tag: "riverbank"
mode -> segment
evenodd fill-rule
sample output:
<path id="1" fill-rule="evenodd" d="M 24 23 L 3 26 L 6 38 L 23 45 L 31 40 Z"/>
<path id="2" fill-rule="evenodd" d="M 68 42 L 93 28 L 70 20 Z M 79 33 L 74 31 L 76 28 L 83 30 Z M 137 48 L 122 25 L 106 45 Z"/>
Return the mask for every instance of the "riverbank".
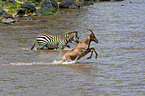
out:
<path id="1" fill-rule="evenodd" d="M 85 3 L 77 1 L 76 2 L 73 0 L 65 0 L 61 2 L 58 2 L 55 0 L 56 1 L 52 0 L 42 0 L 44 1 L 37 3 L 39 2 L 30 1 L 26 0 L 25 2 L 19 2 L 18 0 L 14 1 L 16 0 L 13 0 L 13 2 L 9 2 L 11 1 L 7 2 L 1 1 L 0 4 L 0 8 L 1 8 L 8 14 L 13 16 L 14 17 L 18 16 L 16 15 L 22 16 L 27 15 L 31 15 L 35 14 L 36 15 L 49 15 L 56 14 L 56 12 L 58 12 L 60 8 L 64 8 L 77 9 L 84 6 L 85 5 L 91 5 L 94 3 L 92 2 L 91 4 L 89 0 L 88 2 L 90 3 Z M 31 14 L 29 13 L 33 13 L 33 14 Z"/>
<path id="2" fill-rule="evenodd" d="M 67 11 L 63 11 L 60 9 L 78 9 L 82 8 L 87 5 L 92 5 L 95 3 L 92 1 L 79 1 L 69 0 L 65 0 L 57 2 L 59 0 L 41 0 L 41 2 L 31 1 L 27 0 L 24 2 L 20 2 L 20 0 L 12 0 L 8 2 L 6 1 L 5 3 L 3 0 L 0 4 L 0 22 L 4 24 L 10 24 L 18 22 L 21 22 L 18 19 L 18 17 L 29 17 L 25 19 L 28 20 L 32 20 L 34 19 L 30 17 L 33 16 L 47 16 L 51 15 L 64 14 L 68 13 Z M 106 1 L 108 0 L 104 0 L 102 1 Z M 98 1 L 99 0 L 95 1 L 98 2 Z M 118 1 L 123 1 L 121 0 L 120 0 Z"/>
<path id="3" fill-rule="evenodd" d="M 14 19 L 18 17 L 36 16 L 46 16 L 58 14 L 64 14 L 68 12 L 64 11 L 60 11 L 61 8 L 78 9 L 84 5 L 86 5 L 82 3 L 81 5 L 77 3 L 73 0 L 65 0 L 61 2 L 59 2 L 52 0 L 42 0 L 42 2 L 36 2 L 32 1 L 20 2 L 18 0 L 14 1 L 16 0 L 10 0 L 14 2 L 12 2 L 8 1 L 10 2 L 5 1 L 1 2 L 0 7 L 0 19 L 1 23 L 5 24 L 9 24 L 17 22 L 18 21 Z M 89 2 L 88 5 L 92 4 L 94 4 Z M 33 20 L 30 18 L 28 18 L 28 20 Z"/>

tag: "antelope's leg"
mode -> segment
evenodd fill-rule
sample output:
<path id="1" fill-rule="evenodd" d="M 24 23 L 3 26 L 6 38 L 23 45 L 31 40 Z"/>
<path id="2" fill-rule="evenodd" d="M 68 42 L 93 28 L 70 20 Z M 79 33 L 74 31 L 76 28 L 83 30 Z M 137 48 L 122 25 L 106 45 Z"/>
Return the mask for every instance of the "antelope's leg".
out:
<path id="1" fill-rule="evenodd" d="M 93 51 L 92 49 L 88 49 L 89 51 L 87 52 L 91 52 L 91 53 L 90 57 L 86 58 L 89 59 L 92 57 Z"/>
<path id="2" fill-rule="evenodd" d="M 79 54 L 78 55 L 75 60 L 79 60 L 82 56 Z"/>
<path id="3" fill-rule="evenodd" d="M 97 59 L 98 55 L 94 48 L 89 48 L 91 49 L 88 49 L 90 53 L 91 51 L 91 53 L 90 57 L 86 58 L 89 59 L 92 57 L 93 51 L 95 52 L 96 56 L 95 58 Z"/>
<path id="4" fill-rule="evenodd" d="M 95 59 L 97 59 L 98 55 L 98 54 L 94 48 L 92 48 L 94 51 L 96 55 Z"/>
<path id="5" fill-rule="evenodd" d="M 96 55 L 95 59 L 97 59 L 98 55 L 98 54 L 95 49 L 94 51 Z"/>

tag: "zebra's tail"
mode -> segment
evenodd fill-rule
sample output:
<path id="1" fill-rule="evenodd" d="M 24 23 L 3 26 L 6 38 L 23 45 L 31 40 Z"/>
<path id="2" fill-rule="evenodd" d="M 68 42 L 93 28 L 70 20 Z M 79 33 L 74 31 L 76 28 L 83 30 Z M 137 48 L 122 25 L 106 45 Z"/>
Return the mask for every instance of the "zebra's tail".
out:
<path id="1" fill-rule="evenodd" d="M 36 40 L 35 40 L 31 48 L 31 51 L 33 49 L 36 43 Z"/>

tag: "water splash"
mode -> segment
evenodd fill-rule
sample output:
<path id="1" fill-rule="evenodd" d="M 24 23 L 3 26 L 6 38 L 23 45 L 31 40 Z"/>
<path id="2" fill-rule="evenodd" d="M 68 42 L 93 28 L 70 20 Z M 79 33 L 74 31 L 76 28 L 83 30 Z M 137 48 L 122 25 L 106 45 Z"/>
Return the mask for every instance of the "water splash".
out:
<path id="1" fill-rule="evenodd" d="M 21 50 L 29 51 L 31 49 L 29 48 L 21 48 Z M 32 50 L 38 50 L 36 48 Z"/>
<path id="2" fill-rule="evenodd" d="M 52 62 L 29 62 L 31 63 L 24 62 L 20 62 L 10 63 L 10 65 L 19 66 L 23 66 L 30 65 L 28 66 L 35 65 L 55 65 L 64 64 L 62 65 L 75 64 L 76 62 L 77 61 L 65 62 L 60 61 L 62 60 L 59 61 L 55 60 Z"/>
<path id="3" fill-rule="evenodd" d="M 10 63 L 10 65 L 18 66 L 31 65 L 49 65 L 51 63 L 41 62 L 33 62 L 29 63 L 23 62 L 16 62 L 14 63 Z"/>
<path id="4" fill-rule="evenodd" d="M 77 61 L 73 61 L 67 62 L 69 61 L 63 62 L 61 61 L 63 60 L 59 61 L 54 60 L 54 62 L 52 63 L 57 64 L 75 64 L 76 62 Z"/>

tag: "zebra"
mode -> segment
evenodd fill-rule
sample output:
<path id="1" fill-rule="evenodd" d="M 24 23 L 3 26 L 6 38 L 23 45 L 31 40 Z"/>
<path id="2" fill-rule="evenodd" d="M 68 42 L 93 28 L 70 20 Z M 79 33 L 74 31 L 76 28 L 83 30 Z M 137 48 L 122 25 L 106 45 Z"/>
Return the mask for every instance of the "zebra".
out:
<path id="1" fill-rule="evenodd" d="M 71 44 L 73 40 L 74 42 L 79 43 L 79 39 L 78 32 L 76 31 L 69 31 L 71 32 L 64 33 L 60 35 L 53 35 L 44 33 L 40 33 L 36 38 L 31 48 L 31 50 L 33 49 L 36 43 L 37 42 L 39 46 L 37 49 L 38 50 L 46 49 L 50 50 L 59 49 L 64 49 L 65 46 L 69 48 L 71 47 L 68 45 L 66 45 L 70 42 Z"/>

